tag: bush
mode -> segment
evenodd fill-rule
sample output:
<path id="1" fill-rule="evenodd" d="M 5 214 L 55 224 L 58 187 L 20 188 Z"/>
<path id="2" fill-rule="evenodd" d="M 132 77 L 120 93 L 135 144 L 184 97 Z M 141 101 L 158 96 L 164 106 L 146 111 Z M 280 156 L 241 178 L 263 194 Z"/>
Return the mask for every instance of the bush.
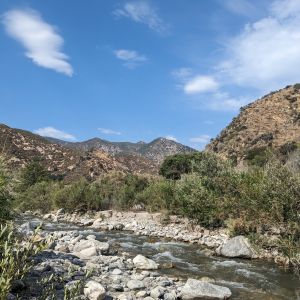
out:
<path id="1" fill-rule="evenodd" d="M 39 182 L 29 187 L 23 192 L 18 194 L 16 198 L 16 206 L 20 209 L 24 211 L 29 210 L 33 211 L 34 210 L 39 210 L 44 213 L 51 211 L 51 209 L 55 208 L 55 194 L 62 188 L 58 183 L 51 181 L 46 181 L 48 182 L 42 181 L 44 182 Z"/>
<path id="2" fill-rule="evenodd" d="M 143 203 L 146 208 L 149 212 L 162 211 L 168 211 L 173 213 L 177 211 L 178 204 L 176 203 L 175 196 L 175 183 L 169 180 L 156 178 L 156 179 L 150 182 L 148 187 L 138 194 L 137 193 L 136 199 L 138 203 Z"/>
<path id="3" fill-rule="evenodd" d="M 6 171 L 4 159 L 0 157 L 0 223 L 10 218 L 11 214 L 13 197 L 11 192 L 9 188 L 9 178 Z"/>
<path id="4" fill-rule="evenodd" d="M 182 174 L 197 173 L 200 175 L 213 176 L 217 173 L 223 168 L 226 163 L 218 158 L 215 154 L 208 152 L 194 152 L 196 153 L 181 154 L 177 154 L 166 158 L 161 166 L 159 173 L 163 176 L 168 179 L 180 179 Z"/>
<path id="5" fill-rule="evenodd" d="M 22 170 L 20 176 L 20 189 L 21 191 L 25 191 L 25 190 L 39 182 L 46 181 L 50 180 L 51 176 L 49 172 L 44 168 L 38 160 L 33 160 L 33 161 L 26 165 Z"/>

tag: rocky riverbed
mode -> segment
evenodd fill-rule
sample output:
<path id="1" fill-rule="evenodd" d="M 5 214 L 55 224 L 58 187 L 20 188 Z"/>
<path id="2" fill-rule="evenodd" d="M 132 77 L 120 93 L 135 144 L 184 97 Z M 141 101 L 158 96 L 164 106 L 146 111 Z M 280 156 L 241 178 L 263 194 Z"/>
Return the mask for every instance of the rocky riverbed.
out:
<path id="1" fill-rule="evenodd" d="M 64 281 L 56 282 L 54 287 L 57 299 L 63 299 L 65 286 L 74 286 L 82 281 L 84 284 L 79 299 L 229 299 L 296 299 L 300 284 L 298 279 L 271 264 L 264 264 L 260 262 L 240 259 L 256 257 L 257 253 L 252 248 L 244 237 L 229 238 L 223 230 L 211 232 L 190 224 L 188 220 L 172 217 L 168 224 L 162 225 L 162 215 L 143 213 L 120 213 L 109 211 L 96 214 L 70 215 L 61 211 L 43 216 L 43 223 L 40 236 L 52 241 L 49 245 L 50 249 L 44 251 L 35 258 L 35 266 L 26 280 L 15 289 L 22 290 L 22 299 L 37 299 L 45 287 L 40 282 L 53 274 L 62 276 Z M 29 236 L 39 224 L 41 219 L 33 220 L 31 215 L 24 215 L 19 231 Z M 226 257 L 238 257 L 239 259 L 219 258 L 211 255 L 217 252 Z M 86 273 L 90 273 L 87 279 Z"/>

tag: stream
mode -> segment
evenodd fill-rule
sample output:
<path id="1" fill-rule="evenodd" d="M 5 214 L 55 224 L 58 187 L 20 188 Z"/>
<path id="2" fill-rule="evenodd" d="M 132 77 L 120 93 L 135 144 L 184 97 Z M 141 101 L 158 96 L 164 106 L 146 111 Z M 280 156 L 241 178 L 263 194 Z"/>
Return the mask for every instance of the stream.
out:
<path id="1" fill-rule="evenodd" d="M 107 231 L 103 232 L 88 228 L 81 227 L 70 224 L 44 222 L 43 230 L 48 231 L 65 231 L 78 230 L 82 235 L 86 236 L 91 234 L 95 235 L 99 241 L 106 241 L 120 252 L 127 252 L 131 258 L 139 253 L 150 258 L 159 263 L 173 263 L 174 268 L 166 269 L 158 269 L 159 272 L 168 276 L 183 278 L 200 278 L 204 276 L 214 278 L 217 284 L 228 287 L 232 292 L 232 297 L 229 299 L 244 300 L 279 300 L 283 299 L 292 300 L 300 300 L 300 280 L 291 273 L 279 267 L 274 263 L 258 260 L 232 259 L 224 258 L 215 256 L 211 257 L 205 255 L 205 248 L 199 245 L 171 241 L 166 239 L 143 236 L 136 235 L 132 233 L 123 231 Z M 25 221 L 32 220 L 40 221 L 32 218 Z"/>

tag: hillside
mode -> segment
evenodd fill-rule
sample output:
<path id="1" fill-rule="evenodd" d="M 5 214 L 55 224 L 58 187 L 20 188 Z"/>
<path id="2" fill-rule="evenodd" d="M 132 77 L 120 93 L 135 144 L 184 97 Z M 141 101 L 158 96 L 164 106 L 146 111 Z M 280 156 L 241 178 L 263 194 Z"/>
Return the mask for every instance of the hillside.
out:
<path id="1" fill-rule="evenodd" d="M 69 180 L 83 176 L 89 178 L 93 178 L 101 174 L 110 170 L 118 170 L 127 171 L 127 169 L 115 159 L 105 154 L 87 152 L 83 155 L 78 152 L 50 142 L 39 136 L 30 132 L 18 129 L 14 129 L 0 123 L 0 153 L 4 154 L 7 157 L 9 166 L 15 169 L 23 166 L 34 159 L 38 159 L 50 172 L 56 175 L 65 177 L 68 181 Z"/>
<path id="2" fill-rule="evenodd" d="M 287 87 L 276 92 L 271 93 L 242 108 L 239 114 L 206 148 L 206 150 L 216 152 L 221 156 L 233 159 L 238 163 L 242 163 L 243 161 L 252 159 L 267 149 L 272 149 L 286 158 L 287 155 L 298 148 L 298 144 L 300 141 L 300 84 Z"/>
<path id="3" fill-rule="evenodd" d="M 112 142 L 108 141 L 98 138 L 94 138 L 86 141 L 80 142 L 68 142 L 60 140 L 46 137 L 48 140 L 68 148 L 83 152 L 89 151 L 100 150 L 119 157 L 124 154 L 128 157 L 135 157 L 139 156 L 154 161 L 155 165 L 161 163 L 164 159 L 167 156 L 178 153 L 185 153 L 194 152 L 195 150 L 189 147 L 168 139 L 164 138 L 158 138 L 154 140 L 149 143 L 141 142 L 136 143 L 128 142 Z"/>

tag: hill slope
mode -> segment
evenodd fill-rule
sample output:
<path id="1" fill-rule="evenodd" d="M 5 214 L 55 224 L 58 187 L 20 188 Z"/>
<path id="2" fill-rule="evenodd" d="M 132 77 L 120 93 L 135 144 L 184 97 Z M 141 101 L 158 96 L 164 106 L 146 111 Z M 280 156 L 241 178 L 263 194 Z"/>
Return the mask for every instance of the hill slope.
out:
<path id="1" fill-rule="evenodd" d="M 300 141 L 300 85 L 289 86 L 276 92 L 271 93 L 242 108 L 239 115 L 235 118 L 232 121 L 206 148 L 206 150 L 215 152 L 225 157 L 235 160 L 239 163 L 249 158 L 249 156 L 269 148 L 273 149 L 284 154 L 295 149 Z"/>
<path id="2" fill-rule="evenodd" d="M 94 153 L 86 153 L 83 155 L 76 151 L 69 149 L 57 144 L 52 143 L 45 139 L 37 135 L 30 132 L 18 129 L 14 129 L 0 123 L 0 153 L 5 155 L 7 157 L 9 166 L 13 168 L 18 168 L 23 166 L 34 159 L 38 159 L 48 170 L 54 174 L 62 176 L 69 180 L 83 176 L 89 178 L 93 178 L 101 174 L 110 170 L 120 170 L 125 171 L 128 169 L 120 163 L 114 158 L 107 155 L 96 152 Z"/>
<path id="3" fill-rule="evenodd" d="M 141 142 L 136 143 L 126 142 L 112 142 L 100 139 L 101 138 L 95 138 L 82 142 L 68 142 L 60 140 L 46 137 L 50 141 L 62 145 L 70 149 L 74 149 L 82 152 L 89 151 L 100 150 L 119 157 L 124 154 L 128 157 L 139 156 L 143 157 L 144 159 L 148 159 L 152 160 L 156 164 L 161 163 L 164 159 L 167 156 L 178 153 L 185 153 L 197 151 L 187 146 L 181 144 L 174 141 L 169 140 L 165 138 L 158 138 L 149 143 Z"/>

